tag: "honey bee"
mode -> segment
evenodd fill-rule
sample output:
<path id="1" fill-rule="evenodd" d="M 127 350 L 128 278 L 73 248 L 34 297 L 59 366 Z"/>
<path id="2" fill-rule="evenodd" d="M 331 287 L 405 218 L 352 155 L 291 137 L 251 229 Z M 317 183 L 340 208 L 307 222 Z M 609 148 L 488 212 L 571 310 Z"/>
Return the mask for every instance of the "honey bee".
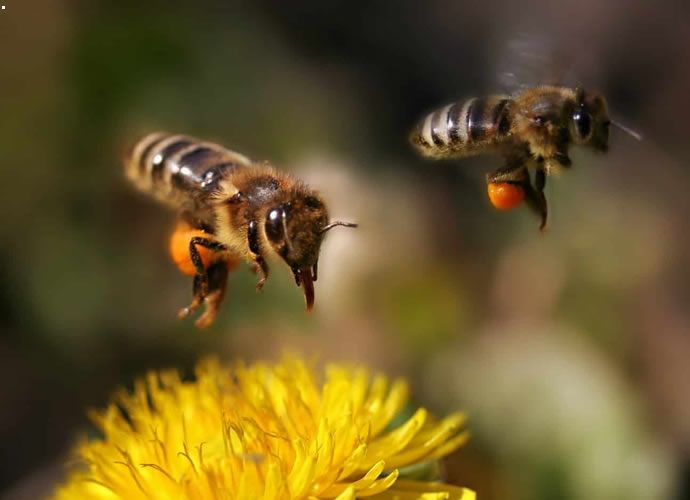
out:
<path id="1" fill-rule="evenodd" d="M 203 304 L 204 311 L 195 322 L 199 328 L 208 327 L 213 323 L 224 295 L 228 273 L 243 260 L 247 260 L 258 275 L 257 290 L 261 290 L 269 275 L 268 257 L 275 254 L 290 267 L 297 285 L 303 288 L 307 311 L 312 309 L 320 248 L 325 234 L 336 226 L 357 227 L 353 223 L 329 220 L 327 208 L 320 194 L 295 178 L 266 163 L 259 163 L 219 145 L 183 135 L 152 133 L 136 143 L 124 161 L 126 175 L 136 187 L 179 212 L 179 221 L 170 241 L 170 254 L 182 273 L 194 276 L 192 304 L 179 310 L 179 318 L 186 318 Z"/>
<path id="2" fill-rule="evenodd" d="M 436 159 L 464 157 L 487 153 L 496 153 L 504 157 L 505 165 L 487 176 L 488 195 L 493 205 L 500 210 L 512 209 L 524 201 L 541 218 L 540 229 L 544 229 L 547 221 L 548 211 L 544 190 L 547 175 L 570 167 L 572 162 L 568 154 L 571 144 L 585 146 L 599 152 L 607 152 L 611 123 L 639 139 L 639 135 L 610 119 L 605 99 L 599 94 L 586 92 L 581 88 L 545 85 L 525 89 L 513 96 L 499 95 L 476 98 L 450 104 L 426 116 L 411 133 L 410 140 L 421 155 Z M 533 185 L 530 177 L 529 168 L 535 169 Z"/>

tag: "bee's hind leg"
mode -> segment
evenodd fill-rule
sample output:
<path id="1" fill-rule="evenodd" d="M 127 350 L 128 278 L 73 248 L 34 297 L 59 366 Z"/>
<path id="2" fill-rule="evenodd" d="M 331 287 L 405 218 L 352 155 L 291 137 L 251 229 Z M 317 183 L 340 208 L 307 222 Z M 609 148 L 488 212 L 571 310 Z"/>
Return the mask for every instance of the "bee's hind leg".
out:
<path id="1" fill-rule="evenodd" d="M 197 327 L 202 328 L 210 326 L 216 318 L 218 308 L 224 295 L 229 267 L 233 263 L 224 258 L 220 259 L 212 264 L 206 269 L 196 247 L 198 245 L 217 252 L 224 252 L 228 248 L 218 242 L 204 237 L 192 237 L 189 244 L 189 255 L 196 271 L 193 283 L 193 299 L 189 306 L 182 308 L 178 313 L 179 319 L 184 319 L 197 310 L 201 304 L 205 304 L 205 310 L 195 323 Z"/>
<path id="2" fill-rule="evenodd" d="M 540 216 L 541 220 L 539 228 L 541 232 L 544 230 L 547 222 L 548 214 L 548 207 L 544 191 L 546 180 L 546 173 L 543 167 L 539 167 L 535 173 L 534 187 L 532 187 L 529 179 L 529 175 L 527 175 L 527 179 L 523 187 L 527 204 L 533 212 Z"/>
<path id="3" fill-rule="evenodd" d="M 228 261 L 222 260 L 211 265 L 207 271 L 207 292 L 203 299 L 204 307 L 204 311 L 194 324 L 199 328 L 205 328 L 209 326 L 214 322 L 225 294 L 227 279 L 230 270 Z M 196 289 L 194 301 L 197 301 Z"/>
<path id="4" fill-rule="evenodd" d="M 487 183 L 507 183 L 522 186 L 525 182 L 529 183 L 529 176 L 526 167 L 520 163 L 515 165 L 512 165 L 498 169 L 487 175 Z"/>
<path id="5" fill-rule="evenodd" d="M 203 301 L 204 297 L 201 291 L 204 288 L 208 289 L 207 285 L 202 284 L 202 282 L 207 280 L 207 276 L 198 274 L 194 276 L 193 283 L 193 300 L 188 306 L 181 308 L 178 312 L 178 319 L 184 319 L 197 310 Z"/>
<path id="6" fill-rule="evenodd" d="M 532 185 L 529 173 L 527 167 L 523 164 L 517 164 L 499 169 L 487 175 L 487 183 L 506 183 L 518 186 L 523 190 L 526 203 L 532 211 L 541 217 L 540 230 L 544 229 L 546 225 L 548 214 L 548 207 L 544 193 L 544 189 L 546 181 L 546 174 L 544 169 L 541 165 L 537 171 L 535 177 L 535 186 Z"/>

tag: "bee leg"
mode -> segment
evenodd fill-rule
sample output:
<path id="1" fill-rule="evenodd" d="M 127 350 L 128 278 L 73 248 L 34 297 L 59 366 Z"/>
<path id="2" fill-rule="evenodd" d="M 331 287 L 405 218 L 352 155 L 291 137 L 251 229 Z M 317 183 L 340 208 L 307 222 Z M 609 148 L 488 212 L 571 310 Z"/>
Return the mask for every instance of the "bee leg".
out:
<path id="1" fill-rule="evenodd" d="M 254 262 L 251 268 L 254 273 L 259 275 L 259 279 L 256 286 L 257 291 L 261 291 L 268 277 L 269 273 L 269 269 L 267 264 L 264 258 L 260 255 L 256 255 L 254 258 Z"/>
<path id="2" fill-rule="evenodd" d="M 540 168 L 544 169 L 547 174 L 559 173 L 566 169 L 568 169 L 572 166 L 572 162 L 567 153 L 559 151 L 547 158 L 538 158 L 537 162 Z"/>
<path id="3" fill-rule="evenodd" d="M 568 168 L 572 166 L 572 161 L 567 154 L 568 153 L 562 152 L 557 152 L 554 157 L 555 160 L 561 167 Z"/>
<path id="4" fill-rule="evenodd" d="M 197 310 L 202 303 L 204 299 L 201 290 L 203 286 L 202 281 L 206 280 L 206 277 L 201 275 L 195 275 L 193 281 L 193 299 L 191 303 L 187 306 L 182 308 L 178 311 L 178 319 L 184 319 Z"/>
<path id="5" fill-rule="evenodd" d="M 260 243 L 259 245 L 258 227 L 257 222 L 253 220 L 248 223 L 247 234 L 248 246 L 254 260 L 254 265 L 252 266 L 252 270 L 259 275 L 259 280 L 256 285 L 257 291 L 261 291 L 268 277 L 269 268 L 264 258 L 261 253 Z"/>
<path id="6" fill-rule="evenodd" d="M 196 277 L 199 277 L 198 291 L 202 299 L 203 299 L 208 292 L 208 275 L 200 255 L 196 247 L 199 246 L 204 247 L 216 252 L 223 252 L 227 251 L 227 247 L 218 241 L 202 237 L 196 236 L 192 238 L 191 237 L 189 247 L 191 260 L 196 270 Z"/>
<path id="7" fill-rule="evenodd" d="M 193 283 L 193 299 L 190 305 L 181 309 L 178 313 L 178 317 L 182 319 L 187 317 L 201 305 L 209 294 L 209 290 L 214 291 L 213 287 L 209 287 L 209 271 L 205 269 L 200 255 L 196 247 L 201 246 L 217 252 L 228 251 L 226 246 L 216 241 L 206 238 L 196 236 L 190 239 L 189 248 L 190 258 L 195 268 L 196 272 Z"/>
<path id="8" fill-rule="evenodd" d="M 559 167 L 566 168 L 571 168 L 572 162 L 568 155 L 568 146 L 570 143 L 570 135 L 566 127 L 561 127 L 556 138 L 557 150 L 553 155 L 552 159 Z"/>
<path id="9" fill-rule="evenodd" d="M 212 264 L 207 270 L 208 284 L 208 292 L 203 299 L 204 306 L 204 313 L 196 320 L 195 325 L 199 328 L 204 328 L 208 327 L 214 322 L 218 312 L 219 307 L 224 297 L 227 281 L 227 277 L 230 269 L 228 263 L 224 260 Z"/>
<path id="10" fill-rule="evenodd" d="M 487 183 L 505 183 L 514 184 L 522 186 L 525 182 L 529 183 L 529 176 L 526 167 L 522 164 L 518 164 L 501 168 L 487 175 Z"/>
<path id="11" fill-rule="evenodd" d="M 539 167 L 536 172 L 535 177 L 535 184 L 532 188 L 528 175 L 526 182 L 522 185 L 525 193 L 525 199 L 529 207 L 541 217 L 541 221 L 539 229 L 543 231 L 546 225 L 548 214 L 548 208 L 546 199 L 544 193 L 544 189 L 546 182 L 546 173 L 543 167 Z"/>

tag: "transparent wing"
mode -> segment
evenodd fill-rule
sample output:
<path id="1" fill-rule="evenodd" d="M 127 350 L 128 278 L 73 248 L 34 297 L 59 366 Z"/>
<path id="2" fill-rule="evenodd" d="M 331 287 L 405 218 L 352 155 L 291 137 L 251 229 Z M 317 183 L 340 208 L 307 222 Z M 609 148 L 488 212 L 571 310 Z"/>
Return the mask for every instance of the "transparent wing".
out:
<path id="1" fill-rule="evenodd" d="M 570 83 L 573 59 L 564 48 L 559 48 L 552 37 L 544 34 L 532 32 L 520 32 L 497 41 L 494 50 L 495 71 L 498 87 L 502 91 L 506 93 L 512 93 L 528 87 L 532 87 L 540 85 L 561 85 Z"/>

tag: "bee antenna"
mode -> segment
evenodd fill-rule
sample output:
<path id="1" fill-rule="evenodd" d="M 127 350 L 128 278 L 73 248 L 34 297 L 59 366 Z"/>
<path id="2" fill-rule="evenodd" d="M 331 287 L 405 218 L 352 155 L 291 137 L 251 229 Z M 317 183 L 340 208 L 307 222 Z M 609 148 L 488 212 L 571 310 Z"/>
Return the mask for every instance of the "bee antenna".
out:
<path id="1" fill-rule="evenodd" d="M 287 221 L 287 214 L 284 208 L 281 212 L 281 217 L 285 242 L 289 251 L 292 252 L 293 250 L 292 244 L 290 238 L 288 231 L 287 224 L 286 219 Z"/>
<path id="2" fill-rule="evenodd" d="M 639 141 L 642 141 L 643 137 L 640 133 L 614 120 L 610 120 L 613 125 L 634 138 Z"/>
<path id="3" fill-rule="evenodd" d="M 352 228 L 354 228 L 358 227 L 358 224 L 349 222 L 337 221 L 333 221 L 328 224 L 322 228 L 321 233 L 321 234 L 325 233 L 331 229 L 335 227 L 340 226 Z"/>

